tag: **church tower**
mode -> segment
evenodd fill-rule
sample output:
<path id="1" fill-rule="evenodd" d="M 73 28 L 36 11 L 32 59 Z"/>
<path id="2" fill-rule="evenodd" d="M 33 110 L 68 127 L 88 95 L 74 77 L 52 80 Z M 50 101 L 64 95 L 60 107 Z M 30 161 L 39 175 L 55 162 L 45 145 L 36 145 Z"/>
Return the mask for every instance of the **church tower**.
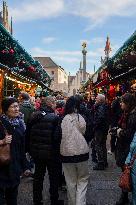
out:
<path id="1" fill-rule="evenodd" d="M 112 51 L 110 44 L 110 40 L 108 36 L 107 37 L 105 48 L 104 51 L 105 51 L 105 55 L 104 60 L 101 55 L 101 60 L 100 61 L 102 66 L 105 62 L 107 62 L 108 61 L 110 52 Z"/>
<path id="2" fill-rule="evenodd" d="M 11 25 L 9 23 L 9 19 L 8 10 L 8 6 L 7 6 L 5 1 L 3 1 L 3 10 L 2 14 L 3 12 L 2 22 L 3 26 L 11 33 Z"/>
<path id="3" fill-rule="evenodd" d="M 6 29 L 7 27 L 7 17 L 6 19 L 7 9 L 6 3 L 7 2 L 3 1 L 3 25 Z"/>

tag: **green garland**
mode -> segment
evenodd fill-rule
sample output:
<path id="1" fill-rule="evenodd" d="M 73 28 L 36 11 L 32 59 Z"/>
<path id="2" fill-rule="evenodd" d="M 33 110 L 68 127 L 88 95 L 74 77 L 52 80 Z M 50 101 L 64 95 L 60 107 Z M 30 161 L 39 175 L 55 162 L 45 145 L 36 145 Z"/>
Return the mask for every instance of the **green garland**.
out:
<path id="1" fill-rule="evenodd" d="M 29 55 L 26 51 L 10 34 L 3 26 L 1 23 L 0 25 L 0 63 L 6 66 L 7 66 L 8 70 L 9 71 L 22 79 L 25 78 L 29 79 L 30 81 L 34 81 L 39 84 L 46 85 L 47 87 L 50 86 L 51 80 L 49 76 L 42 66 L 39 62 L 34 60 L 31 55 Z"/>

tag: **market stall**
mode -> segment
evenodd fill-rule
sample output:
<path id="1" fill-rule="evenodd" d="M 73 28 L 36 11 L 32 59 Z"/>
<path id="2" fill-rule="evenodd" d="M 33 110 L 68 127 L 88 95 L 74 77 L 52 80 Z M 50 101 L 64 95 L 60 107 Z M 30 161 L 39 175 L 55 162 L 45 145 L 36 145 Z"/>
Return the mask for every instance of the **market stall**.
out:
<path id="1" fill-rule="evenodd" d="M 134 32 L 134 33 L 123 45 L 115 54 L 112 58 L 109 59 L 98 69 L 84 86 L 82 89 L 84 92 L 88 91 L 93 94 L 97 95 L 97 93 L 104 93 L 106 96 L 109 102 L 113 102 L 112 101 L 115 97 L 117 92 L 119 92 L 122 94 L 127 93 L 125 92 L 131 91 L 132 85 L 135 84 L 136 80 L 136 32 Z"/>
<path id="2" fill-rule="evenodd" d="M 0 76 L 1 79 L 0 84 L 0 91 L 1 91 L 0 95 L 3 96 L 12 96 L 17 95 L 17 94 L 20 90 L 24 90 L 34 97 L 35 94 L 36 87 L 39 86 L 44 89 L 48 89 L 50 85 L 51 81 L 50 77 L 39 62 L 34 60 L 31 55 L 29 55 L 27 51 L 17 42 L 3 26 L 4 25 L 0 24 Z"/>

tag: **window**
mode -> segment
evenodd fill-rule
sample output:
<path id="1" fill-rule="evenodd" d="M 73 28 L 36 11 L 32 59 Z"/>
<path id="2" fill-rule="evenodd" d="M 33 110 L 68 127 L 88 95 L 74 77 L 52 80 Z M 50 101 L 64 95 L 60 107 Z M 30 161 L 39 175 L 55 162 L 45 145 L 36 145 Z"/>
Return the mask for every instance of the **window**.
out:
<path id="1" fill-rule="evenodd" d="M 54 71 L 51 71 L 51 74 L 54 75 Z"/>

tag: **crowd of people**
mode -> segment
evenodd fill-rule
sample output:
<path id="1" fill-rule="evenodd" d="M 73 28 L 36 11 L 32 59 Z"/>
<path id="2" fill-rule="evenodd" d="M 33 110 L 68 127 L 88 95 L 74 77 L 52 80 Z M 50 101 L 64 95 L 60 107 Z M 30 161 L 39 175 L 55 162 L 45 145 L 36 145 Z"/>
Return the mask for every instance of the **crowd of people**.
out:
<path id="1" fill-rule="evenodd" d="M 91 96 L 89 100 L 84 99 L 81 95 L 72 96 L 64 100 L 63 97 L 45 96 L 42 95 L 36 99 L 32 98 L 25 92 L 20 92 L 18 99 L 10 97 L 3 98 L 1 105 L 2 109 L 2 113 L 0 117 L 0 146 L 6 144 L 10 144 L 10 152 L 11 158 L 9 164 L 5 165 L 0 164 L 0 205 L 17 205 L 18 188 L 20 183 L 21 176 L 29 176 L 33 177 L 33 205 L 43 205 L 43 198 L 42 194 L 44 177 L 47 170 L 48 171 L 50 186 L 50 197 L 51 205 L 63 205 L 64 201 L 59 199 L 59 187 L 62 188 L 62 184 L 65 183 L 69 205 L 86 205 L 86 195 L 89 176 L 88 164 L 89 156 L 89 151 L 91 152 L 92 160 L 95 164 L 93 170 L 101 171 L 107 169 L 108 166 L 107 153 L 111 153 L 115 154 L 116 162 L 123 172 L 125 166 L 129 164 L 136 153 L 136 100 L 135 93 L 126 93 L 121 96 L 121 92 L 117 94 L 111 105 L 107 103 L 106 98 L 104 94 L 99 94 Z M 131 171 L 132 181 L 132 205 L 136 205 L 136 164 L 135 160 Z M 128 191 L 122 190 L 121 198 L 114 204 L 119 205 L 129 204 Z M 111 135 L 111 149 L 107 151 L 106 145 L 108 133 Z"/>

